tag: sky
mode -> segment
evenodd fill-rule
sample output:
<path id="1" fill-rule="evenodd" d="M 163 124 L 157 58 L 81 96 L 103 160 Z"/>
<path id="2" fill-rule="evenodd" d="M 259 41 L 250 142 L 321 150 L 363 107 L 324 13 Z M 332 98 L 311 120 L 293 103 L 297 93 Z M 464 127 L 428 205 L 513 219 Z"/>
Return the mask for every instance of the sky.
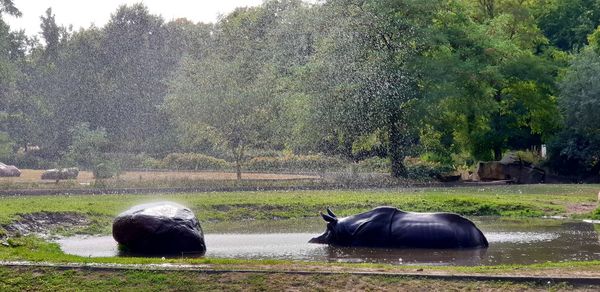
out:
<path id="1" fill-rule="evenodd" d="M 24 14 L 20 19 L 9 16 L 3 16 L 13 30 L 25 29 L 27 35 L 37 35 L 40 31 L 40 18 L 45 12 L 48 7 L 52 7 L 57 24 L 66 26 L 73 25 L 73 29 L 77 30 L 81 27 L 87 28 L 93 23 L 100 28 L 107 23 L 111 15 L 120 6 L 124 4 L 133 4 L 143 2 L 152 14 L 162 15 L 166 21 L 178 18 L 186 18 L 194 22 L 215 22 L 219 15 L 229 13 L 237 7 L 243 7 L 260 5 L 263 0 L 14 0 L 15 6 Z"/>

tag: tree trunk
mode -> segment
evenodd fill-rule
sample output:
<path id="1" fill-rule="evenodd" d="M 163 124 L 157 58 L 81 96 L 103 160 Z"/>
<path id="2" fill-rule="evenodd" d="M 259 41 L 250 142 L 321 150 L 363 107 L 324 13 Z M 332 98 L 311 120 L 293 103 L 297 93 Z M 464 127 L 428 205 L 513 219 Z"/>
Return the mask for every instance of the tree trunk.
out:
<path id="1" fill-rule="evenodd" d="M 238 160 L 240 159 L 236 159 L 236 174 L 237 180 L 241 180 L 242 179 L 241 166 L 241 161 Z"/>
<path id="2" fill-rule="evenodd" d="M 242 170 L 241 172 L 242 161 L 244 154 L 244 145 L 242 144 L 236 149 L 234 148 L 235 165 L 236 169 L 236 174 L 237 180 L 242 180 Z"/>
<path id="3" fill-rule="evenodd" d="M 494 157 L 495 161 L 500 161 L 502 158 L 502 149 L 499 147 L 494 147 Z"/>
<path id="4" fill-rule="evenodd" d="M 390 123 L 389 136 L 389 142 L 390 144 L 389 155 L 391 159 L 391 175 L 396 178 L 407 178 L 408 174 L 407 170 L 403 162 L 405 157 L 402 140 L 403 139 L 400 126 L 397 121 L 393 121 Z"/>
<path id="5" fill-rule="evenodd" d="M 600 176 L 600 162 L 598 162 L 592 167 L 591 171 L 591 175 L 594 177 L 596 177 Z M 600 196 L 600 193 L 599 194 Z"/>

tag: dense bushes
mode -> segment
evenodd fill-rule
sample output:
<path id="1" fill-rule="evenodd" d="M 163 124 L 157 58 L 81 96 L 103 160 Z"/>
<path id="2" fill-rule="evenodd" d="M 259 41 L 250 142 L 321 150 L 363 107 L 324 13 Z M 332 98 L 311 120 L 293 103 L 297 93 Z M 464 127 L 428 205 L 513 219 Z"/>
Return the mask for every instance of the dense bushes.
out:
<path id="1" fill-rule="evenodd" d="M 372 157 L 358 162 L 357 170 L 361 172 L 370 172 L 389 173 L 391 165 L 389 158 Z"/>
<path id="2" fill-rule="evenodd" d="M 109 160 L 117 162 L 122 169 L 158 169 L 163 168 L 161 160 L 152 157 L 144 153 L 139 154 L 119 153 L 109 153 L 105 155 Z"/>
<path id="3" fill-rule="evenodd" d="M 246 165 L 247 169 L 252 170 L 264 171 L 271 170 L 269 171 L 282 170 L 305 170 L 309 171 L 316 170 L 320 171 L 329 170 L 338 170 L 344 168 L 347 164 L 347 162 L 341 159 L 334 157 L 330 157 L 319 155 L 287 155 L 280 157 L 256 157 L 251 159 Z"/>
<path id="4" fill-rule="evenodd" d="M 100 163 L 93 168 L 93 174 L 95 179 L 107 179 L 112 178 L 118 176 L 121 172 L 121 170 L 118 164 L 114 162 L 109 161 L 105 161 Z"/>
<path id="5" fill-rule="evenodd" d="M 48 169 L 57 167 L 57 163 L 48 159 L 41 158 L 36 152 L 18 152 L 3 162 L 7 164 L 14 165 L 22 169 Z"/>
<path id="6" fill-rule="evenodd" d="M 564 175 L 584 177 L 595 176 L 600 176 L 600 163 L 598 157 L 600 157 L 600 135 L 589 132 L 584 133 L 574 130 L 561 132 L 548 146 L 548 153 L 549 157 L 547 165 L 559 174 Z"/>
<path id="7" fill-rule="evenodd" d="M 172 169 L 187 170 L 222 170 L 231 168 L 231 164 L 224 160 L 201 154 L 197 153 L 172 153 L 165 157 L 162 161 L 162 166 L 166 168 Z"/>
<path id="8" fill-rule="evenodd" d="M 434 162 L 430 162 L 417 159 L 407 159 L 406 163 L 408 174 L 408 178 L 416 180 L 420 180 L 437 179 L 455 170 L 452 166 Z"/>

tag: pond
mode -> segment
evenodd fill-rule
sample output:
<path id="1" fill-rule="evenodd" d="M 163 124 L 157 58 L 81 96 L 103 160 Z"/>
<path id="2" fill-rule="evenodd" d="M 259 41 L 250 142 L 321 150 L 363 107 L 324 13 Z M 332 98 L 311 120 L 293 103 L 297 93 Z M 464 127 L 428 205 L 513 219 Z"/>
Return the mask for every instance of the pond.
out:
<path id="1" fill-rule="evenodd" d="M 273 259 L 330 262 L 385 263 L 403 265 L 460 265 L 465 266 L 511 264 L 529 264 L 549 262 L 600 260 L 600 241 L 593 224 L 577 221 L 549 219 L 512 220 L 496 218 L 474 218 L 473 220 L 485 234 L 490 244 L 489 249 L 453 250 L 342 248 L 306 243 L 314 236 L 322 233 L 325 227 L 324 221 L 312 218 L 304 220 L 283 220 L 266 222 L 256 221 L 241 222 L 237 224 L 207 224 L 205 238 L 207 249 L 206 257 L 217 258 L 256 259 Z M 104 257 L 119 256 L 116 242 L 109 236 L 77 236 L 57 240 L 65 253 L 89 257 Z"/>

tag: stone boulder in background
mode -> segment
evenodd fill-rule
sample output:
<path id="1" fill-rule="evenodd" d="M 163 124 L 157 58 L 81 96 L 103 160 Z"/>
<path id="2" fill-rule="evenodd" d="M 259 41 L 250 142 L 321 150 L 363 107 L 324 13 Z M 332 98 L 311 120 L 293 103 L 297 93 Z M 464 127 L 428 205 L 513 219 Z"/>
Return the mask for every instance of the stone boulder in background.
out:
<path id="1" fill-rule="evenodd" d="M 77 179 L 79 173 L 79 169 L 77 168 L 64 168 L 62 169 L 53 169 L 47 170 L 42 174 L 41 179 L 46 180 L 60 180 Z"/>
<path id="2" fill-rule="evenodd" d="M 0 177 L 20 177 L 21 173 L 21 172 L 18 168 L 13 165 L 5 165 L 7 164 L 0 163 Z"/>
<path id="3" fill-rule="evenodd" d="M 540 168 L 536 167 L 532 164 L 521 160 L 513 154 L 509 152 L 501 161 L 485 162 L 480 162 L 478 166 L 477 173 L 479 180 L 486 181 L 507 180 L 513 183 L 526 184 L 533 184 L 544 183 L 546 174 L 545 171 Z"/>
<path id="4" fill-rule="evenodd" d="M 181 205 L 170 202 L 161 202 L 135 206 L 119 215 L 114 219 L 112 232 L 115 240 L 129 252 L 141 254 L 164 254 L 179 255 L 183 253 L 204 254 L 206 250 L 203 234 L 201 227 L 193 212 L 189 209 Z"/>
<path id="5" fill-rule="evenodd" d="M 479 180 L 486 181 L 502 180 L 506 180 L 506 175 L 504 170 L 505 166 L 502 163 L 495 161 L 491 162 L 479 162 L 477 170 L 477 175 Z"/>

